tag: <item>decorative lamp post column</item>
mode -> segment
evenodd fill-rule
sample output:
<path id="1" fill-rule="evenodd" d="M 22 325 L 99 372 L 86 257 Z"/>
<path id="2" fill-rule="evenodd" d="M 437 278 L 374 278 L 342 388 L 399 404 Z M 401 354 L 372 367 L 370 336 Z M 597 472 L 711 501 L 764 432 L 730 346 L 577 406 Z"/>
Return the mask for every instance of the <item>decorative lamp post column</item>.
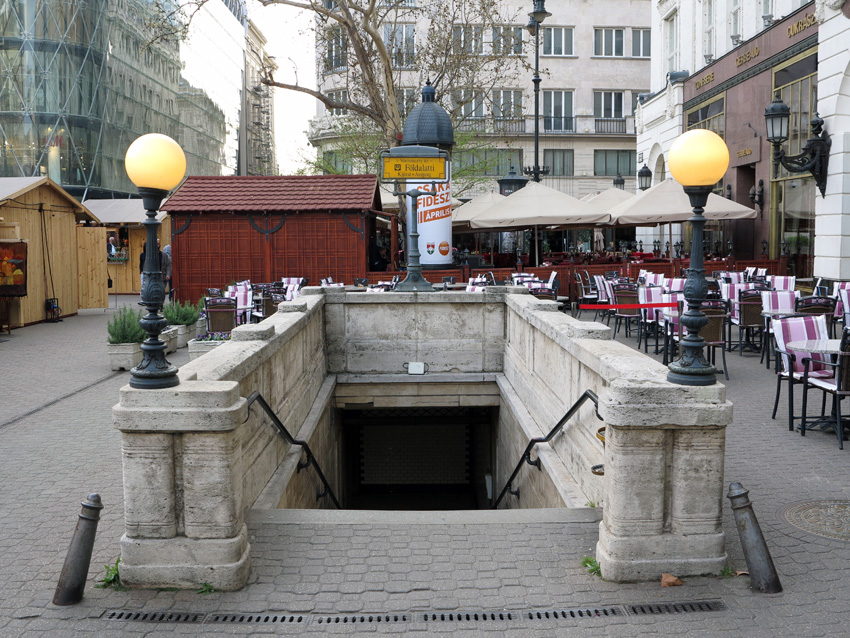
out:
<path id="1" fill-rule="evenodd" d="M 140 305 L 147 308 L 148 314 L 141 319 L 140 324 L 149 337 L 140 345 L 143 353 L 142 362 L 131 370 L 130 387 L 144 389 L 155 389 L 172 387 L 179 384 L 177 369 L 165 359 L 165 344 L 158 336 L 168 323 L 159 313 L 165 299 L 165 287 L 158 258 L 157 231 L 162 223 L 155 219 L 159 207 L 168 192 L 179 184 L 186 172 L 186 158 L 180 146 L 168 136 L 153 133 L 141 136 L 130 145 L 125 156 L 125 168 L 130 179 L 137 187 L 142 197 L 147 217 L 143 223 L 146 229 L 146 245 Z"/>
<path id="2" fill-rule="evenodd" d="M 681 341 L 681 357 L 669 365 L 668 381 L 684 385 L 702 386 L 716 384 L 716 370 L 703 356 L 704 340 L 698 333 L 709 321 L 701 310 L 702 301 L 706 299 L 708 288 L 705 276 L 702 248 L 703 242 L 703 228 L 706 220 L 703 214 L 708 197 L 716 183 L 724 176 L 729 164 L 729 151 L 724 141 L 715 133 L 706 129 L 695 129 L 681 135 L 674 142 L 669 153 L 669 165 L 671 174 L 683 187 L 690 200 L 694 215 L 690 220 L 692 231 L 690 266 L 683 293 L 689 308 L 680 320 L 689 333 Z"/>
<path id="3" fill-rule="evenodd" d="M 540 26 L 544 20 L 552 15 L 545 8 L 545 0 L 534 0 L 534 10 L 529 15 L 530 19 L 527 25 L 527 31 L 535 38 L 535 58 L 533 82 L 534 86 L 534 166 L 525 168 L 525 173 L 531 176 L 534 182 L 540 182 L 540 176 L 548 174 L 548 168 L 540 167 L 539 156 L 539 94 L 541 79 L 539 75 L 539 36 Z"/>

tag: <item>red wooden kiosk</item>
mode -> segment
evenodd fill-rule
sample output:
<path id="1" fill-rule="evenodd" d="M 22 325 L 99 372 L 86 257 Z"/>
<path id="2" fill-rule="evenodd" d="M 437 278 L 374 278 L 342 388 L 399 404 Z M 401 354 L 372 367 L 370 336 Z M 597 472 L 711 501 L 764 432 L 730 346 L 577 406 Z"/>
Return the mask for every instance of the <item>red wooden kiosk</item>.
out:
<path id="1" fill-rule="evenodd" d="M 327 175 L 323 176 L 266 176 L 188 177 L 161 207 L 171 217 L 172 272 L 176 299 L 195 302 L 211 287 L 221 287 L 235 281 L 270 282 L 286 277 L 308 277 L 308 285 L 318 285 L 321 279 L 331 277 L 336 281 L 352 284 L 355 278 L 367 278 L 370 242 L 376 239 L 376 217 L 388 215 L 382 212 L 377 177 L 373 175 Z"/>

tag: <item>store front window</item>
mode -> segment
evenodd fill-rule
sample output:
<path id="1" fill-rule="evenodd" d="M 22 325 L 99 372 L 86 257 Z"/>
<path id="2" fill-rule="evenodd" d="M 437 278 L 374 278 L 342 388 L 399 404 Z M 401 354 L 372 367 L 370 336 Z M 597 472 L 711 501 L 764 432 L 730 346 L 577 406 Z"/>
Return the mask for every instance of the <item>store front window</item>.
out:
<path id="1" fill-rule="evenodd" d="M 790 173 L 779 165 L 772 179 L 771 242 L 771 255 L 776 256 L 784 252 L 788 253 L 789 273 L 801 278 L 812 278 L 814 254 L 814 223 L 816 188 L 814 178 L 807 174 Z M 790 108 L 789 139 L 784 146 L 787 155 L 799 154 L 811 134 L 810 122 L 815 113 L 817 101 L 817 53 L 807 52 L 774 69 L 774 89 Z"/>

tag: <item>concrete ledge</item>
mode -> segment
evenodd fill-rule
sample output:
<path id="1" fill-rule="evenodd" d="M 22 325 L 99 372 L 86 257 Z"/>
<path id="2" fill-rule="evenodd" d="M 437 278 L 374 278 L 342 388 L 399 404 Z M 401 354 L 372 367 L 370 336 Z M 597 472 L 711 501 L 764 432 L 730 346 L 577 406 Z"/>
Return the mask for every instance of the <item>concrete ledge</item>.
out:
<path id="1" fill-rule="evenodd" d="M 246 585 L 250 569 L 250 546 L 247 540 L 247 528 L 244 524 L 236 537 L 227 539 L 208 539 L 198 540 L 182 537 L 167 539 L 135 539 L 124 535 L 121 540 L 121 579 L 127 586 L 148 588 L 175 587 L 183 589 L 196 589 L 200 583 L 208 583 L 219 591 L 235 591 Z"/>

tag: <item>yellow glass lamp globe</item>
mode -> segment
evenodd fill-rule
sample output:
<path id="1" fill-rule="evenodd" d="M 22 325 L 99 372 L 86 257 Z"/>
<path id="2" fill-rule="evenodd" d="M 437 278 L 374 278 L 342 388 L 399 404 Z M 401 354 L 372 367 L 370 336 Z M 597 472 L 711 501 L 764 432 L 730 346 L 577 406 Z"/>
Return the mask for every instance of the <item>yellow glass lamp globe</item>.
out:
<path id="1" fill-rule="evenodd" d="M 186 160 L 184 152 L 176 141 L 166 135 L 155 133 L 139 136 L 129 147 L 125 156 L 125 169 L 131 181 L 139 188 L 149 188 L 169 191 L 180 183 L 186 173 Z"/>
<path id="2" fill-rule="evenodd" d="M 724 175 L 730 163 L 729 149 L 723 139 L 715 133 L 706 129 L 694 129 L 683 134 L 676 139 L 672 145 L 668 155 L 668 162 L 670 171 L 675 180 L 683 186 L 711 186 L 717 183 Z"/>

